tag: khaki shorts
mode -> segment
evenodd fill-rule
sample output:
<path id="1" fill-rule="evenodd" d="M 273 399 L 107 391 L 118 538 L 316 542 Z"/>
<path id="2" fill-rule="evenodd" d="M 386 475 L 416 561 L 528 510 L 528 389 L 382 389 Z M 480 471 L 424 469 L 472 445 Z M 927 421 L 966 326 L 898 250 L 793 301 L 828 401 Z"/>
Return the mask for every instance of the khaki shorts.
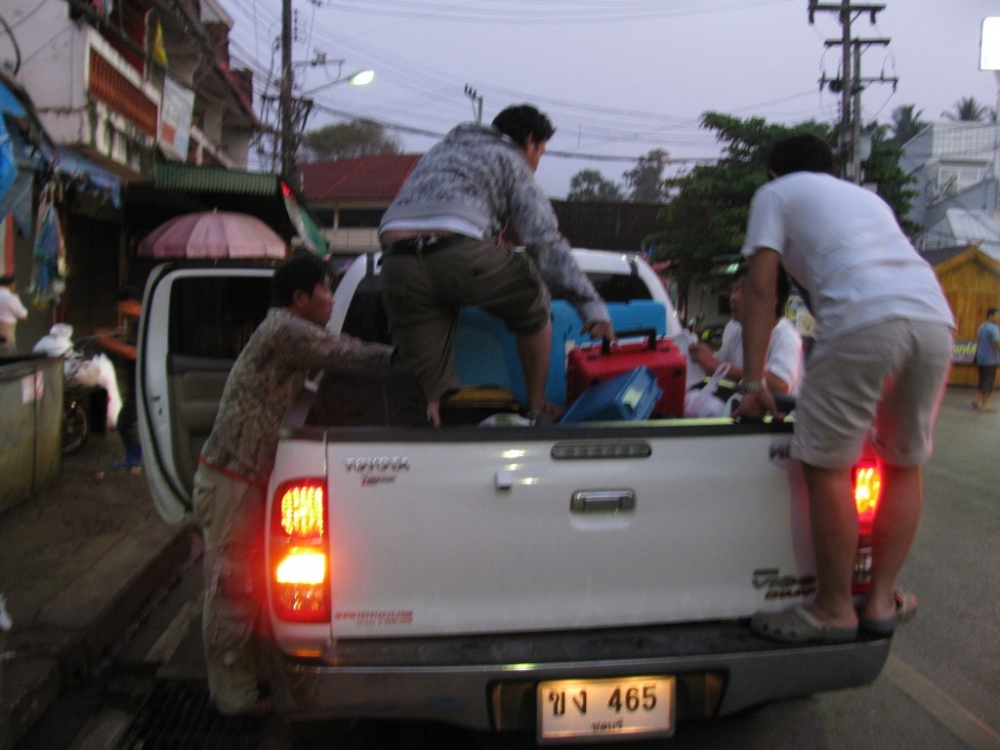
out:
<path id="1" fill-rule="evenodd" d="M 831 341 L 817 343 L 810 353 L 805 377 L 795 413 L 795 430 L 791 448 L 792 456 L 814 466 L 830 469 L 848 468 L 857 458 L 869 433 L 878 456 L 890 465 L 905 467 L 918 466 L 929 458 L 932 448 L 932 432 L 939 404 L 943 395 L 952 355 L 952 332 L 947 326 L 899 319 L 882 322 Z"/>
<path id="2" fill-rule="evenodd" d="M 453 349 L 460 306 L 477 305 L 501 319 L 515 335 L 534 335 L 549 323 L 551 296 L 534 262 L 525 254 L 489 241 L 470 239 L 466 242 L 422 255 L 383 255 L 381 275 L 383 300 L 401 366 L 412 371 L 418 378 L 429 401 L 439 400 L 442 395 L 459 386 L 454 363 Z"/>

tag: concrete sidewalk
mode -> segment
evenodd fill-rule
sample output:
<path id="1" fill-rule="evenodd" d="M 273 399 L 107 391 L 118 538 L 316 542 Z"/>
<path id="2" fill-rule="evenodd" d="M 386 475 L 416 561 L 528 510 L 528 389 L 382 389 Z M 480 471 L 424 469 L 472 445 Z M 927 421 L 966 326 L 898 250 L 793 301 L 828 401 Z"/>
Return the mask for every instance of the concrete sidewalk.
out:
<path id="1" fill-rule="evenodd" d="M 101 656 L 125 636 L 131 624 L 158 592 L 168 586 L 192 554 L 194 534 L 190 526 L 168 526 L 156 514 L 143 473 L 109 469 L 124 453 L 117 433 L 94 434 L 79 454 L 64 457 L 59 477 L 35 496 L 0 515 L 0 595 L 5 596 L 14 627 L 6 634 L 0 677 L 0 750 L 14 746 L 69 684 L 88 675 Z"/>

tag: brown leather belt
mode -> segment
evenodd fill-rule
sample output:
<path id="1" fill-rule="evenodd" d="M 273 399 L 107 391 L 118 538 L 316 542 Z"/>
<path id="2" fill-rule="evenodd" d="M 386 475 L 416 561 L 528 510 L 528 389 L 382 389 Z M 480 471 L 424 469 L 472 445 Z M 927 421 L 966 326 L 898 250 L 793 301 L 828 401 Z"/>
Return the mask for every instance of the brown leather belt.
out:
<path id="1" fill-rule="evenodd" d="M 431 235 L 418 236 L 394 241 L 387 244 L 384 248 L 384 252 L 389 255 L 426 255 L 464 242 L 468 242 L 471 238 L 461 235 L 452 234 L 446 235 Z"/>

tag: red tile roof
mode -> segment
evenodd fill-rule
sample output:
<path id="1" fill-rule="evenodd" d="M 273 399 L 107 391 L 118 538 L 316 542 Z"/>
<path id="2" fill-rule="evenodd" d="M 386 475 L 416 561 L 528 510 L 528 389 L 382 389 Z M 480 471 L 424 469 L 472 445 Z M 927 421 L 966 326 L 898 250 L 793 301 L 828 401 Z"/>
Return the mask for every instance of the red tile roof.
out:
<path id="1" fill-rule="evenodd" d="M 394 198 L 419 159 L 421 154 L 399 154 L 395 155 L 382 155 L 309 163 L 299 165 L 304 194 L 307 202 L 318 202 L 334 200 L 382 200 L 389 202 Z"/>

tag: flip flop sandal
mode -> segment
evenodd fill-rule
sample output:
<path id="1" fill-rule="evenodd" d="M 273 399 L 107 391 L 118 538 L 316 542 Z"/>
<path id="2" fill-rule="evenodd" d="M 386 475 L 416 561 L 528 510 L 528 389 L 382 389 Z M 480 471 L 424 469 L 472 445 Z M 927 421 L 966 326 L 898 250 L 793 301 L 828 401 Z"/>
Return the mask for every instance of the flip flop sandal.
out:
<path id="1" fill-rule="evenodd" d="M 910 620 L 915 616 L 918 605 L 918 598 L 912 593 L 895 590 L 894 597 L 896 608 L 895 613 L 888 618 L 877 619 L 861 616 L 859 623 L 859 627 L 870 633 L 880 635 L 891 635 L 899 624 Z"/>
<path id="2" fill-rule="evenodd" d="M 773 613 L 759 613 L 752 618 L 750 625 L 753 632 L 773 640 L 791 643 L 825 642 L 829 643 L 853 641 L 857 634 L 857 628 L 850 628 L 826 624 L 815 616 L 805 607 L 800 605 L 788 611 Z"/>

